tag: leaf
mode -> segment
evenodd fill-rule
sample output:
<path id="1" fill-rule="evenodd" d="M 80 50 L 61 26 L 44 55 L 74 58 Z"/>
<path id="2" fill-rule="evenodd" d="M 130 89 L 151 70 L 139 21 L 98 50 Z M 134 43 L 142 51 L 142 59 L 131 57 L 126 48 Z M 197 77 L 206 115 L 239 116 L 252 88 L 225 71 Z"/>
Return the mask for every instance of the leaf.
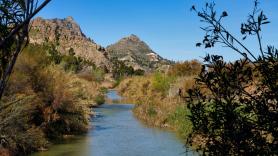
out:
<path id="1" fill-rule="evenodd" d="M 269 24 L 271 22 L 267 21 L 265 22 L 261 23 L 263 24 Z"/>
<path id="2" fill-rule="evenodd" d="M 196 9 L 194 5 L 193 5 L 190 10 L 191 11 L 196 11 Z"/>
<path id="3" fill-rule="evenodd" d="M 206 43 L 208 44 L 205 44 L 205 48 L 211 48 L 212 47 L 210 43 Z"/>
<path id="4" fill-rule="evenodd" d="M 227 17 L 228 15 L 229 14 L 225 11 L 223 11 L 222 16 L 223 17 Z"/>
<path id="5" fill-rule="evenodd" d="M 196 47 L 199 47 L 203 44 L 200 43 L 196 43 Z"/>
<path id="6" fill-rule="evenodd" d="M 246 36 L 245 36 L 241 39 L 244 40 L 248 37 Z"/>

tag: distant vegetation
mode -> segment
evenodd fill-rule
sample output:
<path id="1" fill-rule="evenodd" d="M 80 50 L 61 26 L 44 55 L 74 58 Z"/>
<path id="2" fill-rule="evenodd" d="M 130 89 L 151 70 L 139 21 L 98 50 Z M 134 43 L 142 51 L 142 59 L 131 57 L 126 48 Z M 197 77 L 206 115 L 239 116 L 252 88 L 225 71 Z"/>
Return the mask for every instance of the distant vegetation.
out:
<path id="1" fill-rule="evenodd" d="M 199 74 L 199 73 L 201 70 L 201 63 L 197 60 L 194 60 L 190 61 L 178 62 L 174 64 L 170 67 L 169 73 L 168 71 L 168 75 L 179 76 L 190 76 Z"/>
<path id="2" fill-rule="evenodd" d="M 123 61 L 120 61 L 116 58 L 112 58 L 111 61 L 113 64 L 112 72 L 113 78 L 117 79 L 115 80 L 120 80 L 125 77 L 129 76 L 138 75 L 136 76 L 140 75 L 144 75 L 145 71 L 141 69 L 138 69 L 134 70 L 134 68 L 125 64 Z"/>

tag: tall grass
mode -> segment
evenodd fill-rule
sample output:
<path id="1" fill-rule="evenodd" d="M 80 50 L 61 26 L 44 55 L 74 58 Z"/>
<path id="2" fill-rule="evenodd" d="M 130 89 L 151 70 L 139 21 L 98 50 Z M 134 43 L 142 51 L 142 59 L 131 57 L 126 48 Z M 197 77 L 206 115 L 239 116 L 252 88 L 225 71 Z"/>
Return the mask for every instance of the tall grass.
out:
<path id="1" fill-rule="evenodd" d="M 0 111 L 0 136 L 3 136 L 9 143 L 4 146 L 15 154 L 24 155 L 41 148 L 45 148 L 51 140 L 56 139 L 63 138 L 64 135 L 71 135 L 83 133 L 87 131 L 89 127 L 89 120 L 91 112 L 91 107 L 94 103 L 94 97 L 97 96 L 98 88 L 97 84 L 80 78 L 73 73 L 64 71 L 63 67 L 52 62 L 46 54 L 45 51 L 39 48 L 35 52 L 34 49 L 27 48 L 20 56 L 16 64 L 15 69 L 11 77 L 1 104 Z"/>
<path id="2" fill-rule="evenodd" d="M 187 95 L 187 90 L 193 88 L 195 82 L 195 78 L 197 74 L 201 71 L 201 63 L 195 60 L 191 61 L 180 62 L 175 64 L 170 67 L 168 72 L 164 73 L 158 72 L 143 76 L 145 77 L 139 76 L 127 78 L 122 81 L 117 88 L 122 95 L 130 100 L 130 102 L 137 104 L 133 111 L 136 117 L 140 119 L 149 125 L 154 126 L 167 128 L 175 130 L 182 138 L 187 138 L 192 130 L 192 124 L 188 117 L 190 115 L 190 111 L 186 107 L 184 99 Z"/>

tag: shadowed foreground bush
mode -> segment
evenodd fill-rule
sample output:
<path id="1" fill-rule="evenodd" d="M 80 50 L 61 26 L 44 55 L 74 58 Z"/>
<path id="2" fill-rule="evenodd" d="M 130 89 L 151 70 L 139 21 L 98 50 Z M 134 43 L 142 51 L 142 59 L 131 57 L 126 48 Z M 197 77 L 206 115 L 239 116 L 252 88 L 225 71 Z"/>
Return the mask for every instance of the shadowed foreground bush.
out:
<path id="1" fill-rule="evenodd" d="M 19 58 L 9 82 L 7 90 L 1 102 L 0 113 L 0 135 L 8 142 L 2 146 L 11 151 L 16 155 L 24 155 L 37 150 L 45 148 L 49 144 L 52 139 L 59 139 L 63 138 L 63 135 L 70 135 L 82 133 L 87 131 L 91 111 L 90 106 L 94 103 L 94 99 L 97 87 L 91 82 L 79 78 L 75 75 L 64 71 L 60 66 L 54 65 L 51 62 L 43 51 L 31 51 L 27 49 Z"/>

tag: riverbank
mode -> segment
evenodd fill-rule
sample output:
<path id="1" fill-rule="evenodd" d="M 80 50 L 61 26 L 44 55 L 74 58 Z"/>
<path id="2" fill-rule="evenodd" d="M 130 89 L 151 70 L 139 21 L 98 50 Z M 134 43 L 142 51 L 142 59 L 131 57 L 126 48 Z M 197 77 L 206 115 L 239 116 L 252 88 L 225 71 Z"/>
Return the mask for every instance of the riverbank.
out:
<path id="1" fill-rule="evenodd" d="M 190 115 L 190 111 L 187 109 L 186 104 L 185 98 L 183 98 L 187 96 L 187 90 L 193 87 L 195 80 L 196 75 L 200 72 L 201 68 L 201 64 L 197 61 L 193 60 L 194 61 L 188 61 L 174 65 L 166 73 L 158 72 L 143 76 L 136 76 L 124 79 L 117 88 L 120 94 L 128 100 L 136 105 L 133 111 L 135 116 L 146 124 L 151 126 L 174 130 L 181 139 L 186 140 L 191 132 L 192 130 L 192 124 L 188 117 Z M 196 142 L 200 142 L 199 140 Z"/>
<path id="2" fill-rule="evenodd" d="M 133 115 L 132 111 L 135 105 L 131 104 L 121 104 L 104 104 L 94 109 L 96 115 L 90 122 L 91 128 L 86 135 L 75 138 L 70 141 L 53 146 L 47 151 L 33 154 L 32 156 L 77 156 L 75 155 L 86 156 L 96 155 L 100 156 L 117 155 L 128 155 L 149 156 L 154 155 L 167 156 L 169 155 L 174 156 L 183 155 L 184 152 L 188 151 L 187 155 L 195 155 L 190 150 L 185 148 L 181 140 L 176 137 L 174 133 L 157 128 L 151 128 L 146 126 L 137 120 Z M 116 92 L 110 90 L 108 93 L 109 98 L 114 100 L 119 98 Z"/>
<path id="3" fill-rule="evenodd" d="M 13 73 L 10 78 L 5 94 L 1 101 L 0 114 L 0 149 L 2 153 L 8 153 L 5 155 L 26 155 L 32 152 L 42 150 L 46 150 L 55 140 L 59 140 L 69 136 L 82 134 L 87 132 L 89 128 L 89 122 L 92 111 L 91 107 L 97 104 L 96 99 L 101 97 L 100 87 L 98 83 L 85 79 L 73 71 L 64 69 L 62 64 L 70 63 L 66 61 L 59 64 L 55 64 L 55 60 L 51 55 L 49 56 L 45 51 L 52 51 L 46 47 L 34 45 L 30 45 L 24 49 L 19 57 L 15 66 Z"/>
<path id="4" fill-rule="evenodd" d="M 127 101 L 131 102 L 136 104 L 133 110 L 135 116 L 146 124 L 152 126 L 174 130 L 181 138 L 186 139 L 191 130 L 192 125 L 187 116 L 190 114 L 186 107 L 184 99 L 176 95 L 169 96 L 169 93 L 160 92 L 154 89 L 152 82 L 153 82 L 153 76 L 147 76 L 143 77 L 134 77 L 125 79 L 117 88 L 120 94 L 127 98 Z M 183 79 L 184 83 L 191 83 L 192 79 L 185 78 L 187 79 Z M 175 87 L 173 82 L 172 91 Z M 181 89 L 184 90 L 184 88 Z"/>

